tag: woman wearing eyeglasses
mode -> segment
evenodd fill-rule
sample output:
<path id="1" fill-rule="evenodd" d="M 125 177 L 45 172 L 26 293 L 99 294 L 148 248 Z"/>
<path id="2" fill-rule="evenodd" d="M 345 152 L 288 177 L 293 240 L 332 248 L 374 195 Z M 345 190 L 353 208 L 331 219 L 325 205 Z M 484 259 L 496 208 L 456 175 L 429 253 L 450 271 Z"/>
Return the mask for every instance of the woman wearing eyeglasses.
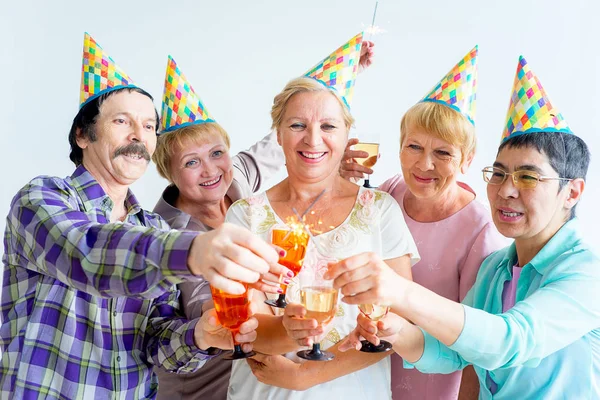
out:
<path id="1" fill-rule="evenodd" d="M 482 264 L 473 287 L 461 303 L 450 301 L 415 283 L 403 279 L 369 254 L 362 254 L 345 260 L 331 267 L 328 273 L 345 296 L 343 301 L 349 304 L 370 303 L 391 304 L 394 313 L 376 324 L 359 315 L 359 325 L 345 345 L 346 349 L 359 345 L 359 335 L 376 344 L 381 336 L 394 343 L 395 351 L 420 371 L 428 373 L 449 373 L 473 364 L 480 383 L 480 399 L 556 399 L 561 398 L 600 399 L 600 303 L 596 300 L 600 289 L 600 260 L 584 242 L 578 230 L 575 209 L 583 193 L 590 156 L 585 142 L 573 134 L 560 114 L 553 109 L 537 79 L 528 69 L 525 60 L 521 58 L 512 102 L 520 101 L 519 107 L 510 107 L 506 132 L 493 166 L 483 169 L 494 223 L 502 235 L 515 239 L 512 245 L 489 256 Z M 519 97 L 521 80 L 533 80 L 526 86 L 532 88 L 526 99 Z M 525 119 L 520 111 L 534 114 Z M 538 106 L 532 112 L 530 101 Z"/>

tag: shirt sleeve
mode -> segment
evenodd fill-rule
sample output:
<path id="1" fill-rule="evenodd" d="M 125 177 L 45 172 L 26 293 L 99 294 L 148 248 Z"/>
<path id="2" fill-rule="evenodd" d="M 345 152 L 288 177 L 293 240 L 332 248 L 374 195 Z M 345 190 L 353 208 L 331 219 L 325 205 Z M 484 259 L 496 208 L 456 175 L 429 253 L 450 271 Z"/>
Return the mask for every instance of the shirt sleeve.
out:
<path id="1" fill-rule="evenodd" d="M 476 238 L 468 253 L 464 263 L 459 267 L 459 299 L 462 301 L 476 280 L 479 269 L 484 260 L 492 253 L 504 247 L 506 242 L 496 229 L 494 224 L 490 220 L 479 233 Z"/>
<path id="2" fill-rule="evenodd" d="M 462 369 L 469 365 L 467 361 L 463 359 L 457 351 L 452 350 L 437 339 L 421 329 L 424 336 L 424 349 L 421 358 L 416 362 L 411 364 L 403 360 L 404 368 L 408 369 L 417 368 L 420 372 L 427 373 L 434 373 L 449 374 Z"/>
<path id="3" fill-rule="evenodd" d="M 276 139 L 276 132 L 273 131 L 248 149 L 237 154 L 233 159 L 233 166 L 249 184 L 253 192 L 259 191 L 262 183 L 273 175 L 283 166 L 285 159 L 284 154 Z"/>
<path id="4" fill-rule="evenodd" d="M 409 254 L 411 258 L 411 265 L 416 264 L 420 259 L 417 247 L 405 221 L 401 210 L 395 199 L 388 194 L 383 192 L 377 192 L 383 196 L 381 210 L 381 231 L 382 255 L 383 259 L 390 259 L 399 257 Z"/>
<path id="5" fill-rule="evenodd" d="M 465 313 L 465 323 L 462 333 L 450 349 L 457 351 L 466 360 L 487 370 L 520 366 L 535 367 L 547 356 L 567 346 L 600 326 L 600 303 L 595 299 L 600 289 L 600 261 L 590 256 L 590 251 L 583 251 L 578 254 L 570 254 L 567 259 L 557 261 L 561 263 L 560 270 L 542 286 L 505 313 L 496 315 L 464 305 Z"/>
<path id="6" fill-rule="evenodd" d="M 183 317 L 179 304 L 179 291 L 173 288 L 155 300 L 149 317 L 146 332 L 148 338 L 147 357 L 154 365 L 159 366 L 170 372 L 185 373 L 194 372 L 204 365 L 206 361 L 221 353 L 221 351 L 209 352 L 201 350 L 195 345 L 194 336 L 194 329 L 200 318 L 188 320 Z"/>
<path id="7" fill-rule="evenodd" d="M 12 249 L 5 254 L 8 262 L 42 274 L 51 276 L 69 286 L 93 295 L 107 297 L 131 296 L 146 298 L 154 298 L 162 294 L 183 277 L 192 276 L 187 266 L 187 255 L 196 233 L 172 231 L 163 231 L 153 228 L 120 223 L 101 224 L 91 220 L 90 216 L 70 204 L 68 192 L 57 184 L 53 187 L 31 183 L 22 189 L 12 201 L 7 223 L 6 247 Z"/>

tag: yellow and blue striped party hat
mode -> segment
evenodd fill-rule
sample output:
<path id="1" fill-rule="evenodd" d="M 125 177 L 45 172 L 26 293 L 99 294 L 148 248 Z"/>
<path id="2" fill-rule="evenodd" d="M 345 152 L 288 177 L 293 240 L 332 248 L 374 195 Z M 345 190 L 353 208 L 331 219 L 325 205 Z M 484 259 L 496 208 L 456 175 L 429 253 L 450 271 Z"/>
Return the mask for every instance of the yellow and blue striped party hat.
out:
<path id="1" fill-rule="evenodd" d="M 189 125 L 211 122 L 215 122 L 209 114 L 206 108 L 182 72 L 173 58 L 169 55 L 165 79 L 161 117 L 161 129 L 160 133 L 165 133 Z"/>
<path id="2" fill-rule="evenodd" d="M 520 56 L 515 78 L 514 82 L 505 125 L 502 135 L 502 141 L 506 140 L 511 137 L 536 132 L 552 132 L 573 133 L 562 115 L 552 104 L 549 99 L 547 94 L 537 76 L 533 73 L 524 57 Z"/>

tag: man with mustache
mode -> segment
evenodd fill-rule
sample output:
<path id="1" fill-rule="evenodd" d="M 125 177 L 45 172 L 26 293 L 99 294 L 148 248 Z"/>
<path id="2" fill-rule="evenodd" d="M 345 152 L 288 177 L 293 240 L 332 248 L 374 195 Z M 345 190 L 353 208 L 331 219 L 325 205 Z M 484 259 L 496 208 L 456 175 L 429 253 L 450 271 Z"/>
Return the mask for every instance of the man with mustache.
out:
<path id="1" fill-rule="evenodd" d="M 19 191 L 12 201 L 5 234 L 4 273 L 2 296 L 2 324 L 0 328 L 0 392 L 12 398 L 90 399 L 97 398 L 155 398 L 158 384 L 151 367 L 159 365 L 172 372 L 184 373 L 194 371 L 220 352 L 216 347 L 231 348 L 231 335 L 218 326 L 213 313 L 194 320 L 186 320 L 179 308 L 179 293 L 173 286 L 185 279 L 206 278 L 214 286 L 231 293 L 242 293 L 246 290 L 239 282 L 252 283 L 263 291 L 270 288 L 256 282 L 262 277 L 272 280 L 288 271 L 277 264 L 277 251 L 247 231 L 228 225 L 206 234 L 172 231 L 160 216 L 141 209 L 129 186 L 144 174 L 155 147 L 158 116 L 151 95 L 133 84 L 127 75 L 115 65 L 90 36 L 85 34 L 81 105 L 70 132 L 71 160 L 77 165 L 74 173 L 65 179 L 43 176 L 35 178 Z M 241 326 L 236 340 L 245 343 L 255 340 L 257 321 L 252 318 Z"/>

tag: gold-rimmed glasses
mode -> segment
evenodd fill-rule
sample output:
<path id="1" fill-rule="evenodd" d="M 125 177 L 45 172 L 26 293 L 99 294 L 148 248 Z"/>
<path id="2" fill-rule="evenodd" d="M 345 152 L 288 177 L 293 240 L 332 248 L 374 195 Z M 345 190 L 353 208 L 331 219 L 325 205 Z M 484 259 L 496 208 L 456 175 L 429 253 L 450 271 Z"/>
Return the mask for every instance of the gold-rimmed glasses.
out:
<path id="1" fill-rule="evenodd" d="M 508 175 L 512 176 L 514 186 L 520 189 L 534 189 L 540 181 L 555 180 L 572 181 L 572 179 L 567 178 L 543 176 L 534 171 L 528 170 L 520 170 L 509 173 L 497 167 L 487 167 L 482 170 L 484 181 L 492 185 L 503 185 Z"/>

